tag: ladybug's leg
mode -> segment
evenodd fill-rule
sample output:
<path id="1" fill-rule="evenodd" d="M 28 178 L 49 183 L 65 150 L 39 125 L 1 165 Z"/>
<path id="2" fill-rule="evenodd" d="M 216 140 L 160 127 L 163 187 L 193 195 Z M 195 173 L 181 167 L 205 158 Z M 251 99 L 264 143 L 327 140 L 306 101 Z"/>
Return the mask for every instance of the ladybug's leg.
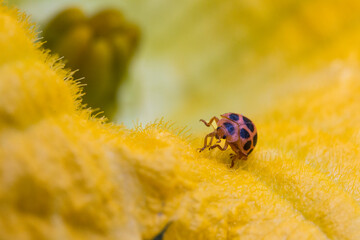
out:
<path id="1" fill-rule="evenodd" d="M 230 169 L 231 168 L 234 166 L 235 158 L 232 158 L 231 161 Z"/>
<path id="2" fill-rule="evenodd" d="M 230 154 L 230 157 L 236 159 L 243 160 L 247 160 L 247 155 L 243 154 L 245 153 L 239 152 L 236 154 Z"/>
<path id="3" fill-rule="evenodd" d="M 231 169 L 234 165 L 234 163 L 238 156 L 237 154 L 230 154 L 231 163 L 230 167 Z"/>
<path id="4" fill-rule="evenodd" d="M 235 154 L 230 154 L 231 162 L 230 168 L 232 168 L 234 165 L 235 160 L 238 159 L 243 160 L 247 160 L 247 155 L 246 155 L 240 151 Z"/>
<path id="5" fill-rule="evenodd" d="M 215 132 L 211 132 L 213 133 L 210 133 L 207 135 L 206 136 L 204 139 L 204 144 L 203 148 L 200 148 L 199 151 L 200 152 L 202 151 L 208 146 L 207 141 L 208 138 L 211 137 L 210 143 L 211 143 L 215 135 Z"/>
<path id="6" fill-rule="evenodd" d="M 218 144 L 214 145 L 209 147 L 209 149 L 219 148 L 221 151 L 225 151 L 227 149 L 228 145 L 228 144 L 226 141 L 223 148 Z"/>
<path id="7" fill-rule="evenodd" d="M 209 144 L 207 144 L 207 146 L 211 146 L 215 135 L 214 133 L 214 136 L 211 137 Z"/>
<path id="8" fill-rule="evenodd" d="M 207 144 L 207 146 L 211 146 L 214 138 L 213 136 L 210 140 L 209 144 Z M 221 139 L 219 139 L 215 142 L 218 143 L 222 142 L 221 141 Z M 215 135 L 214 134 L 214 136 L 215 136 Z"/>
<path id="9" fill-rule="evenodd" d="M 237 156 L 238 156 L 238 159 L 246 161 L 247 159 L 247 155 L 241 152 L 239 152 Z"/>
<path id="10" fill-rule="evenodd" d="M 213 121 L 215 121 L 216 124 L 219 120 L 218 118 L 214 116 L 213 119 L 212 117 L 208 123 L 204 120 L 202 119 L 199 120 L 202 122 L 208 127 L 210 127 Z"/>

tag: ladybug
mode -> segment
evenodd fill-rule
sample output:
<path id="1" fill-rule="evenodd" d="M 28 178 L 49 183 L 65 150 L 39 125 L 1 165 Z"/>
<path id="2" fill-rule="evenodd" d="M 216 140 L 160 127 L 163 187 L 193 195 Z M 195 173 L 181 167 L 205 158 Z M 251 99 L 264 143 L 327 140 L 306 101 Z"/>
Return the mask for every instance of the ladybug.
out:
<path id="1" fill-rule="evenodd" d="M 219 148 L 220 150 L 225 151 L 229 145 L 236 154 L 231 154 L 231 160 L 232 160 L 230 168 L 234 167 L 234 160 L 238 159 L 247 160 L 247 156 L 252 152 L 257 143 L 257 139 L 258 137 L 256 128 L 252 121 L 246 117 L 242 115 L 234 113 L 226 113 L 221 115 L 222 118 L 220 119 L 214 116 L 208 123 L 205 120 L 199 119 L 209 128 L 214 120 L 218 127 L 212 132 L 205 136 L 203 148 L 199 149 L 200 152 L 209 146 L 209 149 Z M 221 143 L 221 139 L 225 139 L 226 141 L 224 146 L 222 147 L 217 143 Z M 214 145 L 211 145 L 214 138 L 218 139 Z M 208 138 L 210 138 L 209 145 L 207 142 Z"/>

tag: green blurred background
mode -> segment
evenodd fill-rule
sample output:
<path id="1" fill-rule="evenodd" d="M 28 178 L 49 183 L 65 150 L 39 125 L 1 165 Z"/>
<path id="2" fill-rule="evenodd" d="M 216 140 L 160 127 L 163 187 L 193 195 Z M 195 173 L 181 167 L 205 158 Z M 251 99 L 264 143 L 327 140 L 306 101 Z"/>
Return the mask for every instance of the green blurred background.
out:
<path id="1" fill-rule="evenodd" d="M 352 0 L 338 1 L 332 0 L 296 1 L 268 0 L 246 1 L 235 0 L 229 1 L 188 0 L 178 1 L 156 0 L 152 1 L 138 0 L 103 1 L 65 0 L 19 0 L 9 2 L 31 15 L 33 20 L 39 23 L 42 28 L 61 11 L 67 8 L 76 6 L 90 18 L 105 9 L 119 9 L 127 22 L 138 28 L 138 42 L 131 55 L 126 73 L 121 73 L 121 84 L 117 85 L 116 110 L 113 120 L 132 127 L 134 122 L 151 122 L 162 117 L 193 128 L 202 127 L 197 120 L 201 118 L 207 119 L 212 116 L 231 111 L 241 113 L 255 119 L 269 107 L 275 104 L 281 104 L 281 100 L 296 92 L 298 83 L 309 82 L 301 85 L 311 88 L 316 86 L 316 74 L 331 75 L 331 71 L 321 69 L 335 67 L 340 61 L 351 61 L 358 58 L 360 34 L 360 14 L 360 2 Z"/>

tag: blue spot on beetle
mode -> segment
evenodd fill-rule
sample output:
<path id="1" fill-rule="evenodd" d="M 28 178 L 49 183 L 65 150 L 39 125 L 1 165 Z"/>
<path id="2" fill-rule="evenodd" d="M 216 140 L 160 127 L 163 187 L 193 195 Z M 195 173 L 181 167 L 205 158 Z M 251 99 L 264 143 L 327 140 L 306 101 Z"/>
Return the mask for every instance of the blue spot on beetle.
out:
<path id="1" fill-rule="evenodd" d="M 251 140 L 250 140 L 246 142 L 243 148 L 244 148 L 245 151 L 249 150 L 251 146 Z"/>
<path id="2" fill-rule="evenodd" d="M 246 123 L 246 125 L 249 129 L 252 133 L 254 130 L 254 125 L 251 123 Z"/>
<path id="3" fill-rule="evenodd" d="M 258 137 L 257 133 L 256 133 L 253 139 L 253 143 L 254 147 L 256 146 Z"/>
<path id="4" fill-rule="evenodd" d="M 229 118 L 234 121 L 238 121 L 239 120 L 239 116 L 236 114 L 233 113 L 229 115 Z"/>
<path id="5" fill-rule="evenodd" d="M 245 129 L 243 127 L 240 131 L 240 136 L 244 139 L 246 139 L 250 137 L 250 135 L 248 131 Z"/>
<path id="6" fill-rule="evenodd" d="M 224 125 L 231 136 L 232 135 L 235 133 L 235 129 L 233 125 L 231 123 L 225 122 Z"/>
<path id="7" fill-rule="evenodd" d="M 251 120 L 244 116 L 243 115 L 243 119 L 245 123 L 249 123 L 250 122 L 251 124 Z"/>
<path id="8" fill-rule="evenodd" d="M 252 133 L 254 130 L 254 126 L 251 120 L 244 116 L 243 115 L 243 119 L 246 125 L 249 129 Z"/>

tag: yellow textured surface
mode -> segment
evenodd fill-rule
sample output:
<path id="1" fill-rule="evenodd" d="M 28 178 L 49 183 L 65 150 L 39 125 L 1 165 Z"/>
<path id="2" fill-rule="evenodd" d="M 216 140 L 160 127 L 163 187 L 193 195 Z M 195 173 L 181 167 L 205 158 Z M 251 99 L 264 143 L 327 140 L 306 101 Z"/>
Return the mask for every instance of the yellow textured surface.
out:
<path id="1" fill-rule="evenodd" d="M 195 149 L 201 145 L 202 134 L 191 140 L 170 132 L 164 124 L 154 124 L 132 130 L 109 124 L 90 116 L 90 112 L 80 108 L 78 88 L 67 72 L 52 58 L 38 49 L 33 43 L 34 35 L 28 30 L 29 26 L 19 21 L 17 12 L 0 7 L 0 225 L 0 239 L 150 239 L 157 234 L 170 222 L 163 239 L 360 239 L 359 147 L 360 143 L 360 99 L 359 94 L 360 86 L 357 62 L 336 63 L 307 77 L 316 79 L 316 84 L 307 85 L 307 81 L 297 85 L 297 93 L 290 93 L 286 99 L 260 115 L 250 117 L 257 125 L 259 136 L 258 146 L 246 162 L 238 162 L 233 169 L 229 168 L 228 152 L 222 153 L 215 151 L 198 154 Z"/>

